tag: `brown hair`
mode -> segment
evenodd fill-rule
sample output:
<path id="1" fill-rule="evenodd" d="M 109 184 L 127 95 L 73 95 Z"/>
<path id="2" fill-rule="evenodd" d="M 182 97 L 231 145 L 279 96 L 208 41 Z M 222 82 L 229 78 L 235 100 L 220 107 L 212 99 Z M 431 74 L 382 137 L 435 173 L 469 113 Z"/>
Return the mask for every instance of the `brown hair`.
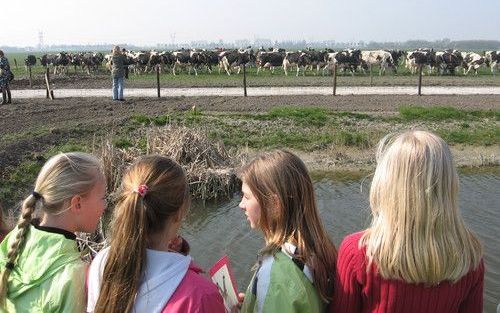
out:
<path id="1" fill-rule="evenodd" d="M 333 282 L 337 253 L 336 249 L 322 225 L 317 207 L 313 184 L 305 165 L 299 157 L 287 151 L 277 150 L 272 152 L 262 153 L 240 170 L 240 179 L 247 184 L 261 207 L 261 213 L 259 225 L 264 234 L 266 245 L 261 251 L 262 254 L 276 253 L 285 242 L 290 242 L 297 246 L 299 252 L 294 256 L 311 267 L 315 284 L 321 297 L 326 301 L 331 300 L 333 292 Z"/>
<path id="2" fill-rule="evenodd" d="M 69 153 L 61 153 L 52 157 L 45 163 L 37 177 L 33 193 L 28 196 L 23 202 L 19 221 L 16 226 L 16 239 L 9 248 L 7 255 L 7 262 L 10 266 L 3 269 L 0 281 L 0 304 L 4 304 L 3 301 L 5 299 L 8 287 L 8 278 L 22 249 L 32 218 L 34 211 L 38 208 L 47 213 L 56 213 L 63 209 L 64 204 L 74 196 L 85 194 L 93 188 L 100 179 L 103 179 L 102 169 L 100 161 L 92 155 L 80 152 L 73 152 Z"/>
<path id="3" fill-rule="evenodd" d="M 1 49 L 0 51 L 0 57 L 3 57 L 4 55 L 4 53 Z"/>
<path id="4" fill-rule="evenodd" d="M 171 159 L 161 156 L 146 156 L 137 160 L 124 174 L 112 221 L 112 235 L 108 257 L 103 272 L 100 292 L 94 312 L 131 312 L 133 308 L 146 262 L 146 251 L 149 236 L 163 230 L 171 218 L 177 214 L 189 204 L 189 190 L 185 174 L 181 166 Z M 147 185 L 147 192 L 142 197 L 137 191 L 140 185 Z"/>

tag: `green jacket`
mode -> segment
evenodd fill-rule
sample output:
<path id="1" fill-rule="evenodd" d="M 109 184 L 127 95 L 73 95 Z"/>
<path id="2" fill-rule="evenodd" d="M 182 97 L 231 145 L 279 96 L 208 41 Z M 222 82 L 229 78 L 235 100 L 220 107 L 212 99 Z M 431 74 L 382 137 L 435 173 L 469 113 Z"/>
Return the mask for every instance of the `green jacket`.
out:
<path id="1" fill-rule="evenodd" d="M 112 68 L 111 73 L 112 71 L 112 77 L 124 77 L 125 75 L 125 64 L 126 60 L 124 55 L 122 54 L 117 54 L 112 56 Z"/>
<path id="2" fill-rule="evenodd" d="M 6 308 L 0 308 L 0 312 L 85 312 L 85 286 L 86 264 L 82 261 L 75 241 L 67 238 L 61 234 L 38 230 L 30 224 L 23 250 L 19 255 L 14 268 L 9 277 L 6 304 Z M 0 245 L 0 267 L 5 268 L 8 249 L 14 241 L 18 230 L 17 228 L 7 235 Z"/>
<path id="3" fill-rule="evenodd" d="M 296 312 L 309 313 L 324 312 L 325 306 L 312 282 L 312 276 L 307 266 L 302 269 L 294 262 L 289 254 L 280 251 L 273 255 L 264 256 L 259 262 L 259 266 L 246 292 L 244 302 L 242 306 L 241 312 L 248 313 L 284 312 L 291 313 Z"/>

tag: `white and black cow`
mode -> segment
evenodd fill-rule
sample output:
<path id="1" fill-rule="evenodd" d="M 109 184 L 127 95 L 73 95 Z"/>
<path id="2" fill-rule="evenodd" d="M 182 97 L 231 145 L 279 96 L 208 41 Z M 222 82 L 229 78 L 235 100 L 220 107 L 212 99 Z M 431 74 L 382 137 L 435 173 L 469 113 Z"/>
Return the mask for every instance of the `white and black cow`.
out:
<path id="1" fill-rule="evenodd" d="M 237 50 L 229 50 L 223 51 L 219 53 L 219 71 L 222 67 L 229 76 L 231 73 L 231 69 L 237 69 L 237 74 L 239 74 L 241 70 L 241 67 L 255 61 L 255 56 L 252 49 L 239 49 Z"/>
<path id="2" fill-rule="evenodd" d="M 493 75 L 496 76 L 496 72 L 497 70 L 500 66 L 500 51 L 485 51 L 485 57 L 486 65 L 489 66 Z"/>
<path id="3" fill-rule="evenodd" d="M 457 50 L 446 50 L 444 51 L 440 51 L 436 52 L 435 59 L 436 66 L 440 74 L 442 75 L 447 72 L 453 76 L 457 67 L 462 65 L 463 59 L 461 53 Z"/>
<path id="4" fill-rule="evenodd" d="M 275 68 L 281 66 L 283 66 L 283 61 L 286 53 L 285 52 L 280 50 L 281 51 L 273 51 L 267 52 L 263 51 L 259 51 L 256 56 L 257 76 L 261 69 L 269 68 L 272 74 L 273 73 L 274 73 Z"/>
<path id="5" fill-rule="evenodd" d="M 201 50 L 186 50 L 184 49 L 179 51 L 175 51 L 172 53 L 176 60 L 173 67 L 172 71 L 174 76 L 176 75 L 176 68 L 183 67 L 188 67 L 188 74 L 191 74 L 191 70 L 195 70 L 194 71 L 196 77 L 198 74 L 198 70 L 204 63 L 204 57 Z"/>
<path id="6" fill-rule="evenodd" d="M 344 72 L 348 69 L 350 71 L 352 76 L 354 76 L 354 72 L 356 71 L 358 67 L 362 67 L 363 65 L 361 54 L 361 50 L 357 49 L 353 50 L 354 49 L 350 49 L 337 52 L 332 52 L 327 54 L 327 59 L 330 67 L 334 65 L 338 68 Z M 366 70 L 366 65 L 364 67 Z"/>
<path id="7" fill-rule="evenodd" d="M 436 54 L 434 50 L 426 48 L 422 48 L 414 51 L 408 52 L 406 60 L 406 67 L 410 70 L 411 74 L 415 74 L 419 67 L 428 66 L 428 74 L 431 74 L 436 66 Z"/>
<path id="8" fill-rule="evenodd" d="M 473 52 L 468 52 L 463 59 L 463 61 L 464 75 L 468 75 L 468 73 L 472 70 L 474 70 L 476 76 L 477 74 L 478 76 L 478 69 L 481 67 L 486 66 L 486 61 L 485 57 L 482 56 L 477 53 Z"/>
<path id="9" fill-rule="evenodd" d="M 396 75 L 397 69 L 394 61 L 390 52 L 383 50 L 374 50 L 372 51 L 361 51 L 361 58 L 368 67 L 375 66 L 379 66 L 379 76 L 385 73 L 387 69 L 391 68 Z"/>

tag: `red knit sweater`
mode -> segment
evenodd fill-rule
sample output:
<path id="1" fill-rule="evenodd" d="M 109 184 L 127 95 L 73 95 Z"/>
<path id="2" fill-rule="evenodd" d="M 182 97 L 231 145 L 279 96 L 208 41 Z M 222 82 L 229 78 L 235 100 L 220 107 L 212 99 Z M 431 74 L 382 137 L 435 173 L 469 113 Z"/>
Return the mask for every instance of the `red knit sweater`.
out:
<path id="1" fill-rule="evenodd" d="M 467 274 L 454 284 L 444 281 L 433 287 L 425 287 L 421 284 L 411 284 L 398 280 L 387 280 L 380 277 L 374 268 L 368 273 L 366 272 L 367 260 L 364 248 L 359 250 L 358 245 L 362 232 L 346 236 L 339 249 L 337 264 L 337 270 L 334 294 L 334 299 L 330 305 L 329 312 L 345 312 L 382 313 L 391 312 L 418 313 L 441 312 L 451 313 L 455 312 L 482 313 L 483 301 L 484 264 L 482 260 L 480 266 Z"/>

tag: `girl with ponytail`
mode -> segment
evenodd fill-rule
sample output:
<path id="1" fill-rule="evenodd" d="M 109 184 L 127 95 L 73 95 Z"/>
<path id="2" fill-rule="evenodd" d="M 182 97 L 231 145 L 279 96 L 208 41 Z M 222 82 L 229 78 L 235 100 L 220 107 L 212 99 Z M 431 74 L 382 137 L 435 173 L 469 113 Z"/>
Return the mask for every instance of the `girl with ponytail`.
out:
<path id="1" fill-rule="evenodd" d="M 124 175 L 113 214 L 110 246 L 99 252 L 90 267 L 88 279 L 88 312 L 108 312 L 112 313 L 145 312 L 225 312 L 222 298 L 218 292 L 217 287 L 199 274 L 201 270 L 194 265 L 186 249 L 179 249 L 185 253 L 180 253 L 172 245 L 179 246 L 177 233 L 189 205 L 189 189 L 184 171 L 177 163 L 168 158 L 160 156 L 147 156 L 139 159 L 130 167 Z"/>
<path id="2" fill-rule="evenodd" d="M 14 230 L 9 233 L 0 245 L 0 312 L 81 312 L 85 311 L 84 288 L 86 265 L 82 260 L 77 246 L 75 232 L 93 232 L 105 207 L 105 194 L 106 186 L 100 162 L 94 156 L 84 153 L 75 152 L 56 155 L 48 160 L 42 168 L 36 180 L 33 192 L 23 201 L 20 218 Z M 34 214 L 38 209 L 41 214 L 40 222 L 36 223 L 33 218 Z"/>

